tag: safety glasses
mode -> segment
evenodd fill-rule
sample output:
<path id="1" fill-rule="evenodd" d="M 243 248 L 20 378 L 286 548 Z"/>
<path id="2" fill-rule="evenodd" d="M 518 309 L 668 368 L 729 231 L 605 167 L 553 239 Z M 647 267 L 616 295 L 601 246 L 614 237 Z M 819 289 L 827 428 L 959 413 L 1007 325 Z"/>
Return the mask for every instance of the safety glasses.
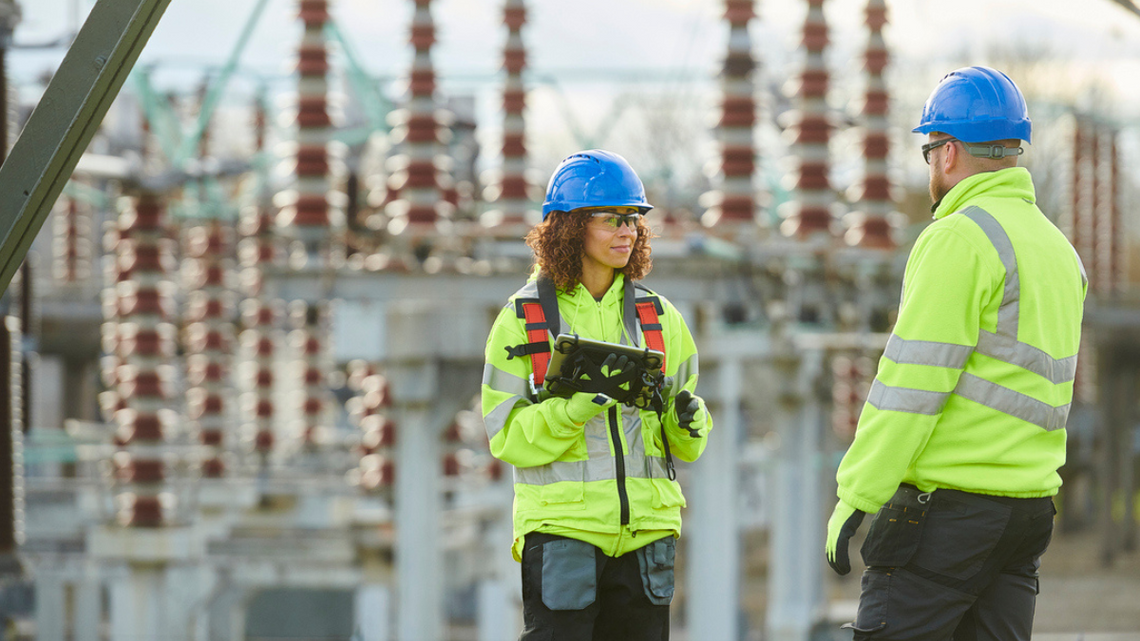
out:
<path id="1" fill-rule="evenodd" d="M 956 138 L 948 138 L 933 142 L 922 145 L 921 149 L 924 160 L 928 166 L 930 163 L 930 152 L 935 149 L 946 144 L 956 141 Z"/>
<path id="2" fill-rule="evenodd" d="M 639 221 L 641 217 L 641 213 L 633 213 L 621 214 L 609 211 L 604 211 L 591 214 L 591 220 L 610 230 L 618 230 L 623 224 L 628 225 L 631 230 L 637 230 Z"/>

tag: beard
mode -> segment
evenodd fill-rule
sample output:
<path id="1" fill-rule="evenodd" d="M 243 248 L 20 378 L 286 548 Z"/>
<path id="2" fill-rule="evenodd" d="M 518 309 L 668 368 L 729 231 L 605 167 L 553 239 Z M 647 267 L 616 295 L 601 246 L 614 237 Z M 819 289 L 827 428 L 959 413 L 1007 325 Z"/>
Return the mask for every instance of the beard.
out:
<path id="1" fill-rule="evenodd" d="M 929 190 L 932 203 L 938 203 L 948 193 L 949 189 L 946 185 L 944 175 L 940 173 L 932 173 L 929 184 Z"/>

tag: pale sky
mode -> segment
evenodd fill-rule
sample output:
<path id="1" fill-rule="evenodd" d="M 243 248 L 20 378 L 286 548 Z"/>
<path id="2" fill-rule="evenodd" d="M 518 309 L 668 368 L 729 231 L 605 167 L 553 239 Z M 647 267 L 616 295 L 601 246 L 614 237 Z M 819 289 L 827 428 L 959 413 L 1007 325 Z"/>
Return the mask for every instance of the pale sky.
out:
<path id="1" fill-rule="evenodd" d="M 716 99 L 715 73 L 724 54 L 728 30 L 720 0 L 530 0 L 530 19 L 524 31 L 532 73 L 557 78 L 557 88 L 547 84 L 532 92 L 528 114 L 530 131 L 545 134 L 533 151 L 540 157 L 561 155 L 574 144 L 569 120 L 589 134 L 614 115 L 617 97 L 636 102 L 643 96 L 670 90 L 691 103 L 693 112 L 711 111 Z M 1129 123 L 1137 120 L 1140 91 L 1140 18 L 1109 0 L 891 0 L 886 37 L 894 55 L 889 72 L 908 81 L 894 83 L 896 108 L 916 112 L 941 75 L 963 64 L 986 64 L 995 47 L 1022 49 L 1065 61 L 1066 70 L 1031 79 L 1014 78 L 1056 93 L 1078 92 L 1096 77 L 1118 103 L 1117 114 Z M 444 93 L 475 93 L 488 144 L 497 136 L 501 49 L 507 32 L 501 22 L 503 0 L 437 0 L 433 6 L 439 40 L 432 53 Z M 157 65 L 156 83 L 184 90 L 195 83 L 203 68 L 223 64 L 256 1 L 252 0 L 173 0 L 140 60 Z M 411 55 L 408 34 L 412 0 L 335 0 L 332 13 L 370 74 L 393 77 L 406 75 Z M 806 1 L 757 0 L 758 18 L 750 29 L 764 80 L 777 85 L 795 71 Z M 862 23 L 865 0 L 829 0 L 825 6 L 833 45 L 829 51 L 837 108 L 857 97 L 861 87 L 860 54 L 866 35 Z M 295 0 L 271 0 L 242 59 L 243 67 L 287 81 L 300 29 Z M 93 0 L 18 0 L 25 15 L 15 34 L 16 44 L 44 42 L 66 33 L 76 11 L 85 16 Z M 16 85 L 26 85 L 62 60 L 63 51 L 16 50 L 8 57 Z M 653 91 L 617 72 L 643 71 L 658 80 Z M 231 83 L 235 94 L 250 92 L 249 74 Z M 628 119 L 617 118 L 619 131 L 629 127 Z"/>

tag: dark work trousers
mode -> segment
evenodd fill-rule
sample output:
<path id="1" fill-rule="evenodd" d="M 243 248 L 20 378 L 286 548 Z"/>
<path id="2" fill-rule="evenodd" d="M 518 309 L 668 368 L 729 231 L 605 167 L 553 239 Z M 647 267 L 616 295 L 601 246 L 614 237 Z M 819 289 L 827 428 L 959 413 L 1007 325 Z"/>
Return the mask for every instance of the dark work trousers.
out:
<path id="1" fill-rule="evenodd" d="M 578 540 L 542 533 L 526 534 L 522 562 L 522 589 L 524 626 L 519 641 L 667 641 L 669 636 L 669 605 L 673 592 L 674 539 L 670 536 L 619 557 L 608 557 L 597 547 Z"/>
<path id="2" fill-rule="evenodd" d="M 1050 541 L 1055 511 L 1051 498 L 1014 499 L 947 490 L 923 493 L 905 484 L 874 517 L 861 552 L 867 567 L 862 578 L 862 591 L 853 639 L 944 641 L 1029 641 L 1034 614 L 1040 559 Z"/>

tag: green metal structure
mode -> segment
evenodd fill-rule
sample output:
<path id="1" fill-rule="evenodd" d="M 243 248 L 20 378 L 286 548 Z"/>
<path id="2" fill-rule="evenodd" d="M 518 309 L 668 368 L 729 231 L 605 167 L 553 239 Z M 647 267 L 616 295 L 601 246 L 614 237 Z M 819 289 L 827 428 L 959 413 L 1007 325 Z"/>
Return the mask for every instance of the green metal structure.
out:
<path id="1" fill-rule="evenodd" d="M 99 0 L 92 10 L 0 170 L 0 288 L 6 289 L 63 188 L 169 4 L 170 0 Z"/>

